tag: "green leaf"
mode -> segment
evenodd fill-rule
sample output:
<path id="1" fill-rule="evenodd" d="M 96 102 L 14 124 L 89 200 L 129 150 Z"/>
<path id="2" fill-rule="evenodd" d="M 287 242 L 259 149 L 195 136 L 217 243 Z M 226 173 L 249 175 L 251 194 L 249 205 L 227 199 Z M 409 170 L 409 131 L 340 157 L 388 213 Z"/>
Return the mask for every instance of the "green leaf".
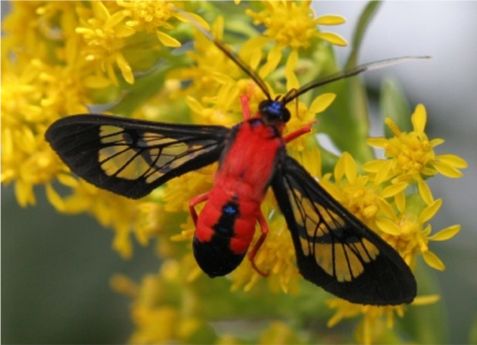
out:
<path id="1" fill-rule="evenodd" d="M 362 163 L 374 157 L 371 148 L 367 145 L 366 140 L 368 136 L 368 117 L 367 96 L 363 84 L 359 78 L 355 77 L 337 82 L 325 87 L 325 92 L 333 92 L 337 94 L 337 99 L 325 114 L 320 116 L 320 130 L 328 134 L 338 148 L 342 151 L 348 152 L 358 161 Z M 346 69 L 354 67 L 359 59 L 359 52 L 366 30 L 375 14 L 380 6 L 380 2 L 371 1 L 365 8 L 360 17 L 357 25 L 354 31 L 352 43 L 352 50 L 345 66 Z M 331 73 L 336 71 L 326 71 Z"/>
<path id="2" fill-rule="evenodd" d="M 352 43 L 352 49 L 347 61 L 345 65 L 347 69 L 351 68 L 357 65 L 359 53 L 360 48 L 366 31 L 371 21 L 375 15 L 380 6 L 381 6 L 382 2 L 378 1 L 370 1 L 366 6 L 361 14 L 356 27 L 353 34 Z"/>
<path id="3" fill-rule="evenodd" d="M 386 117 L 392 118 L 402 131 L 407 131 L 411 130 L 411 116 L 410 118 L 411 111 L 409 103 L 407 100 L 403 90 L 398 82 L 392 79 L 385 79 L 381 86 L 380 110 L 383 122 Z M 386 137 L 391 137 L 392 134 L 389 128 L 385 127 L 385 133 Z"/>

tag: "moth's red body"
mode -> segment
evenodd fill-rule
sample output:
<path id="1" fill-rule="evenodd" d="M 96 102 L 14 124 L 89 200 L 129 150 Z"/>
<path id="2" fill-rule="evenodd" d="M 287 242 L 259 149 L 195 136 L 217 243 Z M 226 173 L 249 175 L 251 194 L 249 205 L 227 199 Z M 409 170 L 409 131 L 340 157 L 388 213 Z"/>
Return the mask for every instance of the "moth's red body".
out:
<path id="1" fill-rule="evenodd" d="M 199 197 L 194 203 L 209 199 L 197 219 L 194 248 L 199 263 L 212 276 L 226 274 L 238 265 L 244 256 L 253 238 L 257 219 L 262 227 L 262 233 L 266 235 L 267 229 L 260 208 L 274 171 L 277 153 L 284 145 L 284 141 L 277 129 L 264 123 L 261 119 L 255 118 L 243 122 L 235 127 L 235 133 L 223 154 L 220 166 L 216 174 L 212 190 L 208 193 Z M 257 250 L 251 250 L 251 259 L 255 254 Z"/>

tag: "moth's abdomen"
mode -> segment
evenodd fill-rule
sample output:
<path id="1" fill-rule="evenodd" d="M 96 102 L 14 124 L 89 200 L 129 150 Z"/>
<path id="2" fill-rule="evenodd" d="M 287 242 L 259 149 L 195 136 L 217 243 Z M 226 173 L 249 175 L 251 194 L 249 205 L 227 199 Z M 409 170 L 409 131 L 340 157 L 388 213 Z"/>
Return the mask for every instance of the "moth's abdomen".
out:
<path id="1" fill-rule="evenodd" d="M 211 277 L 226 275 L 235 269 L 242 261 L 252 240 L 255 228 L 256 218 L 256 213 L 260 205 L 253 202 L 241 201 L 237 195 L 230 196 L 227 192 L 219 188 L 215 188 L 211 191 L 209 200 L 202 211 L 199 217 L 193 243 L 194 255 L 201 269 Z"/>

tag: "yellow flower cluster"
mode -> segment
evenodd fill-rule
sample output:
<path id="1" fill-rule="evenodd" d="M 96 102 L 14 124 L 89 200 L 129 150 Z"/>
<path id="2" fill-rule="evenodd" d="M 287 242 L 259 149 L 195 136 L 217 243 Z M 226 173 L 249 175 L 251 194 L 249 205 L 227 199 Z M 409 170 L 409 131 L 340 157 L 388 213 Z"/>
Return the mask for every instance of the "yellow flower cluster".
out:
<path id="1" fill-rule="evenodd" d="M 53 205 L 61 212 L 88 212 L 94 214 L 103 225 L 113 227 L 117 234 L 113 247 L 125 257 L 131 256 L 131 245 L 128 234 L 134 229 L 138 238 L 144 242 L 144 228 L 138 217 L 145 204 L 141 202 L 134 203 L 123 198 L 97 189 L 83 182 L 65 177 L 68 171 L 44 139 L 45 130 L 55 120 L 66 115 L 89 112 L 87 106 L 99 102 L 106 103 L 117 99 L 120 88 L 118 74 L 130 84 L 135 83 L 134 70 L 139 72 L 152 67 L 158 58 L 161 46 L 175 47 L 181 44 L 167 33 L 176 27 L 170 22 L 181 23 L 192 17 L 203 25 L 208 25 L 198 16 L 178 7 L 185 7 L 183 3 L 148 1 L 94 1 L 90 2 L 76 1 L 39 1 L 35 2 L 13 2 L 11 14 L 3 21 L 2 58 L 2 184 L 15 183 L 16 198 L 21 206 L 35 204 L 34 186 L 41 185 L 47 186 L 47 195 Z M 71 194 L 64 198 L 55 192 L 53 185 L 58 182 L 70 188 Z M 155 36 L 159 39 L 151 40 Z"/>
<path id="2" fill-rule="evenodd" d="M 281 1 L 264 1 L 264 7 L 259 13 L 249 9 L 245 12 L 253 19 L 255 24 L 263 24 L 266 29 L 262 36 L 257 36 L 247 44 L 244 45 L 244 55 L 253 57 L 253 61 L 260 61 L 262 52 L 265 46 L 269 43 L 273 43 L 273 48 L 269 51 L 266 64 L 260 70 L 260 76 L 265 77 L 277 68 L 282 60 L 283 56 L 283 50 L 287 48 L 291 49 L 291 53 L 285 65 L 288 72 L 291 76 L 288 81 L 287 88 L 289 89 L 298 87 L 298 80 L 294 74 L 299 58 L 298 50 L 309 48 L 316 41 L 325 41 L 338 46 L 347 46 L 346 40 L 337 34 L 329 32 L 321 32 L 317 29 L 317 25 L 337 25 L 342 24 L 346 21 L 343 17 L 335 15 L 325 15 L 317 17 L 311 7 L 311 0 L 301 2 Z"/>
<path id="3" fill-rule="evenodd" d="M 180 40 L 191 30 L 180 23 L 191 21 L 208 28 L 204 19 L 189 11 L 197 8 L 210 9 L 207 4 L 146 0 L 117 0 L 113 1 L 62 1 L 12 2 L 13 10 L 2 25 L 6 37 L 2 41 L 2 183 L 15 183 L 17 201 L 23 206 L 35 203 L 34 186 L 44 185 L 48 199 L 61 213 L 90 213 L 104 226 L 113 228 L 116 235 L 112 247 L 125 258 L 132 255 L 131 236 L 143 245 L 157 239 L 157 249 L 164 262 L 158 275 L 146 276 L 139 286 L 124 277 L 113 278 L 112 287 L 133 299 L 132 314 L 135 330 L 131 338 L 131 343 L 212 342 L 219 344 L 239 343 L 235 336 L 224 333 L 214 337 L 209 334 L 210 325 L 204 321 L 207 316 L 198 312 L 198 289 L 202 274 L 192 256 L 190 243 L 194 230 L 188 211 L 188 201 L 211 188 L 215 165 L 179 177 L 154 191 L 146 200 L 134 201 L 100 190 L 71 175 L 44 140 L 44 131 L 54 120 L 67 115 L 89 112 L 88 106 L 95 104 L 115 104 L 128 97 L 143 80 L 157 72 L 157 63 L 164 58 L 172 67 L 163 75 L 162 90 L 140 102 L 127 115 L 156 120 L 232 126 L 241 120 L 240 95 L 247 95 L 253 110 L 263 98 L 262 91 L 206 37 L 196 31 L 193 48 L 188 50 L 186 63 L 170 54 L 170 49 L 181 46 Z M 443 269 L 445 264 L 429 248 L 430 241 L 443 241 L 452 238 L 461 228 L 456 224 L 433 234 L 429 222 L 443 204 L 433 196 L 425 180 L 439 173 L 448 177 L 460 177 L 466 162 L 453 154 L 437 155 L 433 149 L 444 140 L 428 138 L 424 131 L 426 120 L 425 108 L 420 104 L 412 116 L 413 131 L 403 132 L 390 120 L 386 120 L 393 137 L 369 139 L 369 144 L 383 149 L 386 159 L 370 161 L 360 167 L 347 152 L 339 158 L 332 174 L 322 175 L 321 152 L 314 134 L 303 136 L 287 145 L 288 152 L 303 164 L 338 200 L 395 248 L 412 268 L 419 254 L 432 268 Z M 317 25 L 342 25 L 344 18 L 334 15 L 315 16 L 310 1 L 264 1 L 248 5 L 245 13 L 257 25 L 264 25 L 262 33 L 251 27 L 236 32 L 245 37 L 238 51 L 240 58 L 265 78 L 273 97 L 287 90 L 299 87 L 309 76 L 298 68 L 309 49 L 320 50 L 329 60 L 329 44 L 344 46 L 347 42 L 337 34 L 319 31 Z M 267 282 L 266 291 L 281 292 L 299 292 L 302 279 L 297 271 L 293 246 L 284 218 L 279 213 L 271 191 L 261 206 L 272 231 L 256 256 L 256 264 L 262 271 L 271 273 L 267 279 L 258 274 L 247 259 L 224 282 L 227 289 L 236 292 L 258 290 L 261 282 Z M 402 316 L 405 307 L 365 307 L 334 298 L 328 304 L 336 312 L 329 322 L 330 327 L 345 318 L 363 316 L 363 326 L 359 338 L 367 344 L 375 338 L 374 327 L 387 318 L 387 326 L 392 326 L 395 314 Z M 290 132 L 310 123 L 334 102 L 335 94 L 325 93 L 309 99 L 308 105 L 297 100 L 290 105 L 291 119 L 286 129 Z M 280 322 L 273 322 L 257 340 L 261 344 L 299 342 L 291 328 Z M 219 15 L 211 27 L 212 34 L 220 40 L 224 34 L 225 20 Z M 419 296 L 414 304 L 436 301 L 436 296 Z"/>
<path id="4" fill-rule="evenodd" d="M 463 159 L 455 155 L 436 155 L 432 148 L 443 142 L 442 139 L 428 139 L 424 131 L 427 116 L 424 106 L 420 104 L 412 115 L 413 131 L 403 132 L 389 119 L 385 121 L 392 130 L 393 138 L 369 138 L 369 144 L 385 149 L 386 159 L 369 161 L 361 168 L 365 172 L 360 174 L 358 165 L 349 154 L 345 153 L 341 156 L 335 166 L 334 173 L 325 175 L 321 182 L 340 202 L 397 250 L 411 268 L 415 268 L 416 260 L 420 254 L 426 263 L 434 269 L 442 270 L 446 267 L 436 254 L 429 249 L 429 241 L 448 241 L 460 231 L 460 225 L 452 225 L 434 234 L 429 223 L 442 205 L 442 199 L 434 200 L 424 179 L 439 173 L 448 177 L 458 177 L 462 175 L 460 170 L 468 165 Z M 404 315 L 404 306 L 389 306 L 383 307 L 363 306 L 334 298 L 329 301 L 329 306 L 336 311 L 327 326 L 333 326 L 343 319 L 362 316 L 362 322 L 358 328 L 357 339 L 368 345 L 379 336 L 380 330 L 378 326 L 385 318 L 388 329 L 393 327 L 395 314 L 401 317 Z M 412 305 L 420 305 L 432 303 L 438 300 L 438 295 L 417 296 Z"/>

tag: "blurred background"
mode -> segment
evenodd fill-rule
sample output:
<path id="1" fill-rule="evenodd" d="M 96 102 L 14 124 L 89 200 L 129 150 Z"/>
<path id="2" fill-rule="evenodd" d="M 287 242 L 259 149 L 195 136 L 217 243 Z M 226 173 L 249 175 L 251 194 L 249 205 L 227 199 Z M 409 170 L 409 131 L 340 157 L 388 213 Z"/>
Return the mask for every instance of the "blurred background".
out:
<path id="1" fill-rule="evenodd" d="M 365 76 L 371 96 L 379 91 L 383 80 L 390 77 L 401 83 L 413 109 L 417 103 L 424 103 L 428 111 L 428 133 L 430 137 L 442 137 L 447 141 L 439 153 L 451 152 L 464 157 L 469 164 L 463 179 L 455 180 L 437 177 L 431 183 L 435 198 L 444 198 L 444 204 L 432 225 L 435 230 L 454 224 L 462 224 L 462 231 L 455 239 L 442 245 L 435 243 L 433 249 L 448 266 L 445 272 L 432 272 L 433 278 L 437 279 L 442 290 L 442 308 L 447 318 L 447 324 L 435 327 L 448 327 L 449 343 L 468 343 L 472 325 L 477 328 L 477 227 L 474 220 L 477 207 L 474 199 L 477 195 L 477 70 L 475 66 L 477 59 L 477 2 L 386 2 L 382 6 L 369 28 L 362 47 L 360 61 L 364 62 L 404 55 L 432 55 L 432 60 L 406 64 L 370 73 Z M 116 294 L 110 289 L 109 279 L 113 273 L 125 273 L 137 281 L 144 273 L 157 271 L 159 264 L 149 248 L 136 247 L 133 260 L 124 261 L 111 250 L 112 232 L 100 228 L 94 220 L 86 216 L 67 216 L 56 213 L 40 191 L 37 206 L 24 209 L 19 208 L 14 199 L 12 187 L 2 187 L 2 242 L 2 343 L 123 343 L 133 328 L 129 319 L 128 298 Z M 332 29 L 349 40 L 356 21 L 366 2 L 319 2 L 316 6 L 318 14 L 337 13 L 347 18 L 347 24 Z M 335 49 L 343 62 L 350 48 Z M 8 10 L 8 5 L 2 1 L 2 17 Z M 373 130 L 373 135 L 379 135 L 382 129 L 377 126 Z"/>

